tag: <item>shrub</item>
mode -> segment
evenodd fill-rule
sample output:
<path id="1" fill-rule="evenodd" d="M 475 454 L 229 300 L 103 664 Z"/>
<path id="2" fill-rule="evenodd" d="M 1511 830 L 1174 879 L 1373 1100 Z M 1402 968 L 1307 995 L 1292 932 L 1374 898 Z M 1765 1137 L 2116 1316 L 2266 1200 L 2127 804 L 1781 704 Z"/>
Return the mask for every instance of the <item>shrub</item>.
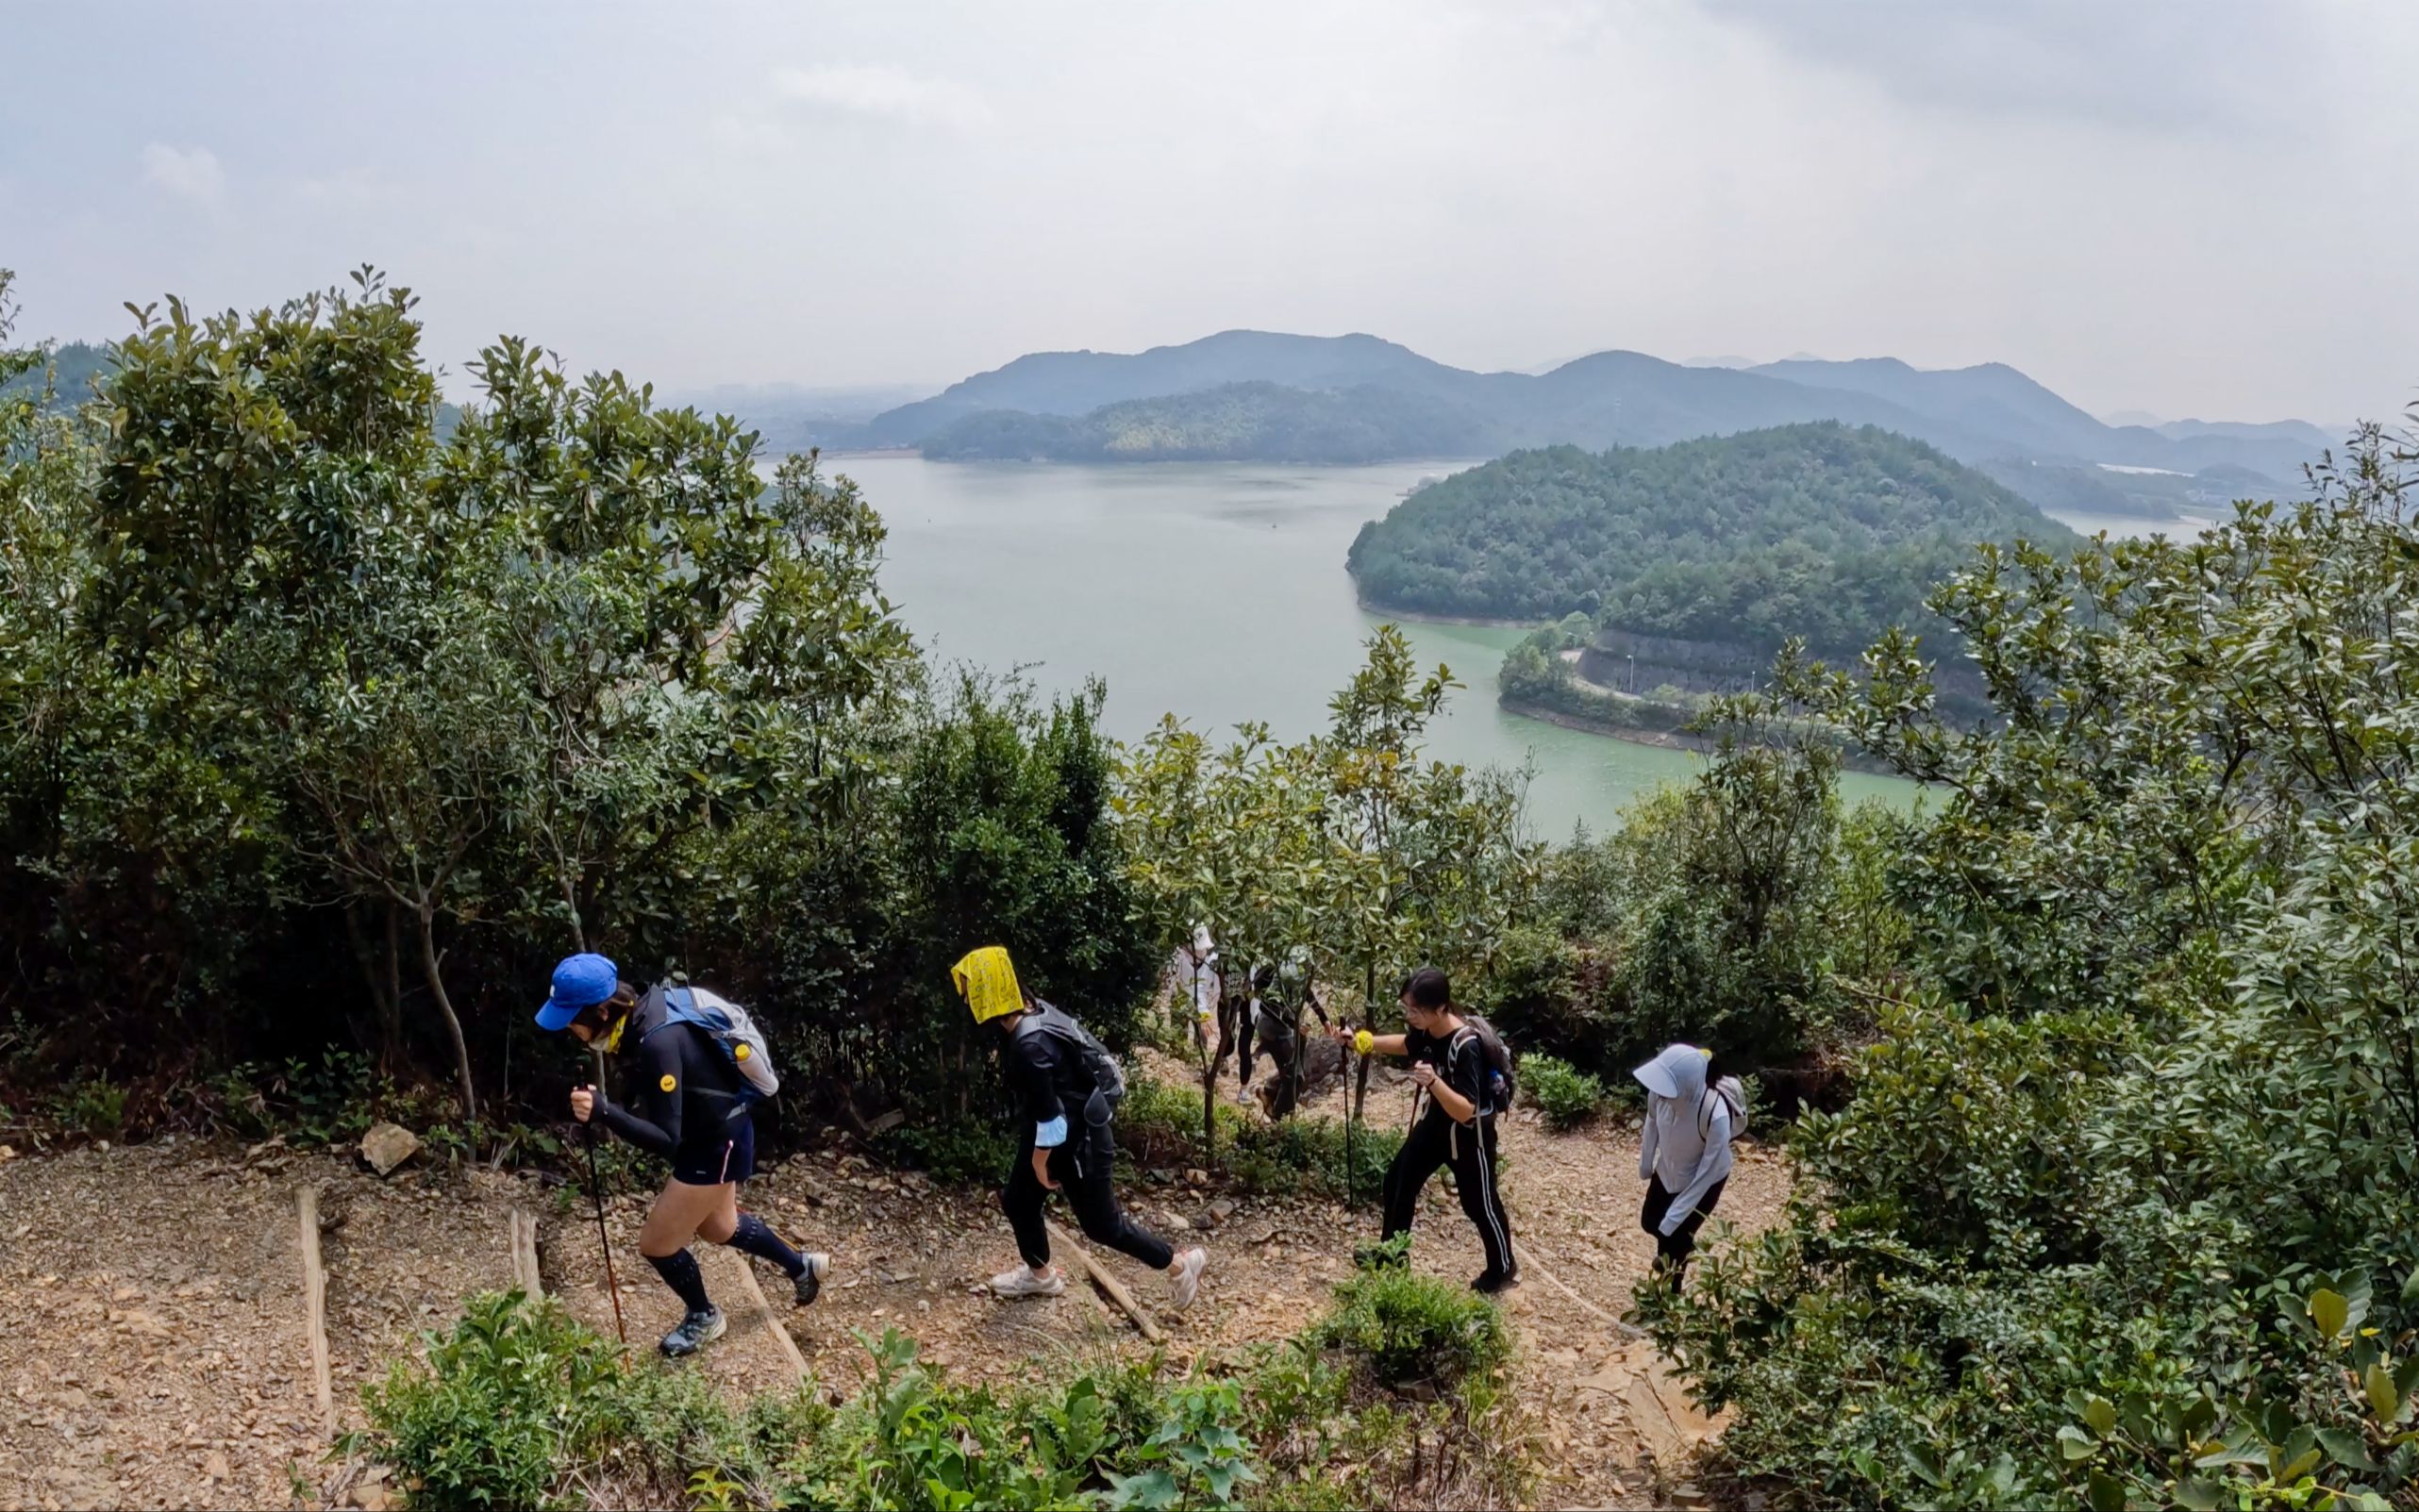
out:
<path id="1" fill-rule="evenodd" d="M 1398 1263 L 1362 1270 L 1337 1287 L 1335 1307 L 1311 1332 L 1310 1339 L 1319 1347 L 1343 1349 L 1356 1358 L 1372 1381 L 1386 1387 L 1426 1381 L 1445 1387 L 1473 1379 L 1487 1383 L 1509 1356 L 1510 1338 L 1495 1304 L 1450 1282 L 1414 1272 Z"/>
<path id="2" fill-rule="evenodd" d="M 416 1505 L 522 1507 L 558 1504 L 566 1480 L 596 1467 L 609 1451 L 657 1487 L 681 1484 L 689 1473 L 721 1464 L 715 1454 L 692 1453 L 702 1445 L 736 1438 L 737 1424 L 702 1376 L 636 1367 L 610 1344 L 584 1328 L 556 1301 L 533 1304 L 517 1291 L 474 1297 L 451 1335 L 426 1335 L 426 1360 L 399 1362 L 363 1395 L 370 1427 L 363 1447 L 393 1470 Z"/>
<path id="3" fill-rule="evenodd" d="M 1596 1076 L 1579 1072 L 1564 1061 L 1541 1052 L 1523 1056 L 1519 1063 L 1519 1078 L 1524 1096 L 1538 1106 L 1548 1124 L 1558 1130 L 1569 1130 L 1589 1122 L 1602 1109 L 1609 1096 L 1605 1084 Z"/>

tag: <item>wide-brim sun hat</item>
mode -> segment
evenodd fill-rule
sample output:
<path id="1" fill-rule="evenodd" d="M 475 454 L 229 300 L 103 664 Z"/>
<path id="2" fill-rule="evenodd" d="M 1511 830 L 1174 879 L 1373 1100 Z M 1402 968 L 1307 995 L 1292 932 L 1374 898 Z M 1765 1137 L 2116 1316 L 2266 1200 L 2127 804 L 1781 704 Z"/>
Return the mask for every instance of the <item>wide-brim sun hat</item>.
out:
<path id="1" fill-rule="evenodd" d="M 564 958 L 554 971 L 549 997 L 536 1013 L 536 1022 L 544 1031 L 559 1031 L 567 1027 L 580 1012 L 613 996 L 620 984 L 617 966 L 605 955 L 584 952 Z"/>

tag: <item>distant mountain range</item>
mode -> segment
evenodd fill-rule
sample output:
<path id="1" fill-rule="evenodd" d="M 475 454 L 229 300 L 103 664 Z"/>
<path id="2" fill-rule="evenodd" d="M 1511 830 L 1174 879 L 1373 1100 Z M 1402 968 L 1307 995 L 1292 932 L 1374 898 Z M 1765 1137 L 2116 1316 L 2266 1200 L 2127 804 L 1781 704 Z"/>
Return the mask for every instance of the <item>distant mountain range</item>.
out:
<path id="1" fill-rule="evenodd" d="M 1833 362 L 1799 357 L 1748 368 L 1675 363 L 1627 350 L 1597 353 L 1538 374 L 1480 373 L 1451 367 L 1374 336 L 1318 337 L 1235 330 L 1136 354 L 1033 353 L 826 439 L 834 447 L 911 447 L 948 458 L 1369 460 L 1380 457 L 1484 457 L 1541 445 L 1646 446 L 1818 420 L 1876 426 L 1925 441 L 2025 492 L 2049 469 L 2061 500 L 2094 492 L 2094 471 L 2146 469 L 2201 482 L 2184 491 L 2217 498 L 2254 489 L 2292 490 L 2330 439 L 2306 423 L 2109 425 L 2006 364 L 1924 371 L 1889 357 Z M 2111 485 L 2096 502 L 2113 511 L 2169 512 L 2137 488 Z"/>

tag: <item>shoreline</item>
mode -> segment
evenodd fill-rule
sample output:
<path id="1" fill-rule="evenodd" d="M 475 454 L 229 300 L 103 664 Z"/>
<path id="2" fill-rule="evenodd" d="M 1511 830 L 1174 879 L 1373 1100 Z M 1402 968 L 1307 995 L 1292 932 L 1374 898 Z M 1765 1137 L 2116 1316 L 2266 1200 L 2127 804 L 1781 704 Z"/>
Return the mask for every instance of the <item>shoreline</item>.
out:
<path id="1" fill-rule="evenodd" d="M 1657 729 L 1639 726 L 1614 726 L 1498 694 L 1497 705 L 1503 711 L 1578 733 L 1598 736 L 1639 745 L 1678 750 L 1703 755 L 1712 753 L 1718 742 L 1678 728 Z M 1869 775 L 1913 781 L 1895 769 L 1843 743 L 1839 748 L 1843 770 Z M 1649 705 L 1660 709 L 1669 706 Z"/>
<path id="2" fill-rule="evenodd" d="M 1356 584 L 1356 606 L 1364 613 L 1389 620 L 1409 623 L 1531 631 L 1546 627 L 1554 623 L 1438 613 L 1395 608 L 1376 604 L 1360 594 Z"/>

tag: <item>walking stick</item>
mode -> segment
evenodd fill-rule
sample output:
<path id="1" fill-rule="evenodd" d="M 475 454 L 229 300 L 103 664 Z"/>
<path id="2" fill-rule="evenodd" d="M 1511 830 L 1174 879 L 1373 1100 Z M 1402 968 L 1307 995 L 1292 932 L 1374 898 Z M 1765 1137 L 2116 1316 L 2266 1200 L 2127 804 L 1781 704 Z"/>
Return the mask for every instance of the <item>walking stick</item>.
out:
<path id="1" fill-rule="evenodd" d="M 601 1185 L 596 1161 L 596 1138 L 594 1123 L 594 1106 L 592 1103 L 591 1119 L 584 1123 L 592 1195 L 600 1238 L 600 1243 L 615 1321 L 618 1339 L 624 1348 L 627 1347 L 626 1332 L 619 1302 L 618 1284 L 610 1255 L 610 1244 L 602 1203 Z M 600 1089 L 602 1077 L 602 1051 L 596 1055 Z"/>

